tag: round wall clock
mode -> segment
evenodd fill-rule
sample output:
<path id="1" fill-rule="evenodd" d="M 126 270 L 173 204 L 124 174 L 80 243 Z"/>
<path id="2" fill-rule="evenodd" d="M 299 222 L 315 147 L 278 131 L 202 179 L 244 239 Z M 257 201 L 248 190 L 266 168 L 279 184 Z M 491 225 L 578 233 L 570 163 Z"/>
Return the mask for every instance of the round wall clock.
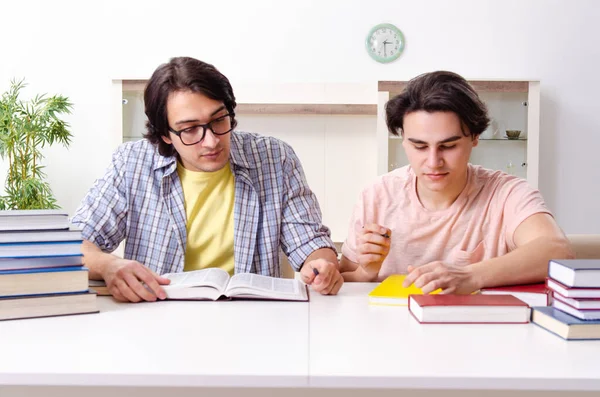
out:
<path id="1" fill-rule="evenodd" d="M 374 26 L 367 35 L 365 45 L 368 53 L 376 62 L 387 63 L 396 60 L 401 54 L 404 48 L 405 40 L 401 31 L 396 26 L 386 23 Z"/>

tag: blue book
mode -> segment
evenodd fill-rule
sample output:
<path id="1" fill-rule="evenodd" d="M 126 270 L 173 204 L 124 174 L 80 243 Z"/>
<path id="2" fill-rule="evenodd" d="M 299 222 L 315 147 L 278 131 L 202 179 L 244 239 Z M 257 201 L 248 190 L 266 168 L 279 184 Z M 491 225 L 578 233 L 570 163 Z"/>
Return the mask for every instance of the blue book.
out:
<path id="1" fill-rule="evenodd" d="M 0 258 L 13 258 L 39 256 L 55 256 L 80 255 L 81 253 L 82 240 L 77 240 L 73 241 L 38 242 L 0 243 Z"/>
<path id="2" fill-rule="evenodd" d="M 64 267 L 44 269 L 28 269 L 0 271 L 0 297 L 32 295 L 66 293 L 83 292 L 88 290 L 88 269 L 82 266 L 76 267 Z"/>
<path id="3" fill-rule="evenodd" d="M 8 270 L 31 269 L 59 267 L 74 266 L 81 266 L 83 262 L 83 255 L 79 254 L 77 255 L 55 256 L 39 256 L 15 258 L 0 258 L 0 271 Z"/>
<path id="4" fill-rule="evenodd" d="M 568 287 L 589 288 L 596 288 L 600 287 L 600 259 L 555 259 L 549 261 L 549 270 L 548 268 L 549 277 L 559 282 Z"/>
<path id="5" fill-rule="evenodd" d="M 581 320 L 566 313 L 552 307 L 533 307 L 531 322 L 567 340 L 600 340 L 600 320 Z"/>

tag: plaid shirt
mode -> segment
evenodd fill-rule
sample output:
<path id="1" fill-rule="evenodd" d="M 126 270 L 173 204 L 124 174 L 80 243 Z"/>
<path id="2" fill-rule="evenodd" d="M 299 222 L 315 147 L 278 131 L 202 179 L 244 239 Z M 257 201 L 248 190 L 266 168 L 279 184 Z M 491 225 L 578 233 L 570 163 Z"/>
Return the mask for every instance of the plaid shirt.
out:
<path id="1" fill-rule="evenodd" d="M 279 248 L 287 255 L 293 268 L 298 271 L 312 251 L 326 247 L 335 250 L 328 228 L 321 223 L 321 212 L 315 196 L 308 186 L 299 160 L 290 146 L 275 138 L 235 131 L 231 135 L 230 162 L 235 181 L 234 228 L 234 256 L 236 273 L 248 272 L 280 277 Z M 156 148 L 146 139 L 121 145 L 113 155 L 112 162 L 103 178 L 97 180 L 86 196 L 72 219 L 72 223 L 82 228 L 84 238 L 98 246 L 103 252 L 113 252 L 122 240 L 126 240 L 124 257 L 141 263 L 160 274 L 183 271 L 187 233 L 183 191 L 176 169 L 177 157 L 162 157 Z"/>

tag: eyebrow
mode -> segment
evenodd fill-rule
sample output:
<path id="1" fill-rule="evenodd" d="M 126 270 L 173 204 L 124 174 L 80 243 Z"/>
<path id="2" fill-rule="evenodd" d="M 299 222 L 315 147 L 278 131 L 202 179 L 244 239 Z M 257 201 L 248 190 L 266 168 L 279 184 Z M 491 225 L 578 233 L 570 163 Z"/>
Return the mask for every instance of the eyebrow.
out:
<path id="1" fill-rule="evenodd" d="M 439 144 L 443 144 L 447 143 L 454 142 L 461 139 L 463 137 L 459 136 L 453 136 L 436 143 Z M 409 141 L 415 144 L 428 144 L 428 142 L 412 138 L 408 138 Z"/>
<path id="2" fill-rule="evenodd" d="M 181 120 L 176 122 L 175 125 L 179 125 L 194 122 L 199 122 L 199 120 L 197 119 L 188 119 L 186 120 Z M 226 109 L 225 105 L 223 105 L 211 113 L 210 117 L 211 117 L 222 111 Z"/>

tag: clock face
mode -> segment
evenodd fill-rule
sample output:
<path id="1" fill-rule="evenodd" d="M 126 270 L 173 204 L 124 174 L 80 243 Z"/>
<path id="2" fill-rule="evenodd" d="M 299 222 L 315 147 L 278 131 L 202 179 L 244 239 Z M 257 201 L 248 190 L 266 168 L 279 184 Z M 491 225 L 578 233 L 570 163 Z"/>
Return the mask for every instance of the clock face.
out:
<path id="1" fill-rule="evenodd" d="M 380 24 L 371 29 L 366 39 L 366 50 L 373 59 L 379 62 L 385 63 L 390 62 L 398 58 L 401 54 L 404 48 L 404 37 L 402 33 L 398 28 L 391 24 Z"/>

